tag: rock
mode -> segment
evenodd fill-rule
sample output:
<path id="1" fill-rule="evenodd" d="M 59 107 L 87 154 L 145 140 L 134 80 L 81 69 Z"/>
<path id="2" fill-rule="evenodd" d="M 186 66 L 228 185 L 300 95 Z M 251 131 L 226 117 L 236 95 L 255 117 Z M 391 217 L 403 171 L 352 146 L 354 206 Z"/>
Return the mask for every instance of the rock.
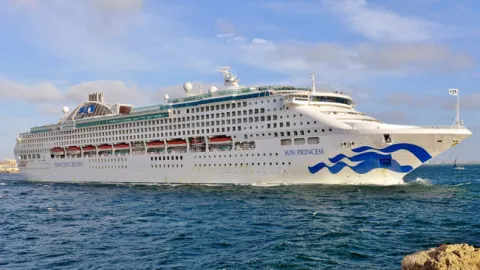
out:
<path id="1" fill-rule="evenodd" d="M 466 244 L 453 244 L 451 245 L 442 245 L 436 248 L 432 248 L 426 251 L 420 251 L 410 255 L 407 255 L 402 261 L 402 270 L 480 270 L 480 250 Z"/>

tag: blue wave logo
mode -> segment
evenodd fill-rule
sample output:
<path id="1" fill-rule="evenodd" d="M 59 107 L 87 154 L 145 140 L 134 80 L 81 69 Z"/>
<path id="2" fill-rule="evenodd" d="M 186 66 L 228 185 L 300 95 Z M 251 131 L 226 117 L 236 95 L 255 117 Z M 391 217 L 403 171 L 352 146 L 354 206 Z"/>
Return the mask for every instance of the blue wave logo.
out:
<path id="1" fill-rule="evenodd" d="M 326 167 L 333 175 L 339 173 L 343 168 L 348 167 L 358 174 L 365 174 L 374 169 L 380 168 L 384 168 L 395 172 L 404 173 L 410 172 L 414 168 L 409 165 L 401 165 L 394 159 L 393 159 L 391 154 L 400 150 L 406 150 L 413 154 L 417 159 L 423 163 L 432 158 L 432 156 L 423 148 L 414 144 L 404 143 L 397 144 L 391 145 L 382 149 L 378 149 L 368 146 L 362 146 L 351 150 L 354 152 L 359 154 L 349 157 L 344 154 L 340 154 L 332 158 L 329 158 L 329 161 L 334 164 L 330 166 L 323 162 L 321 162 L 313 166 L 309 166 L 308 168 L 311 174 L 315 174 Z M 353 162 L 361 162 L 353 166 L 351 166 L 341 160 L 347 159 Z M 366 152 L 373 150 L 377 151 L 382 153 L 372 152 Z"/>

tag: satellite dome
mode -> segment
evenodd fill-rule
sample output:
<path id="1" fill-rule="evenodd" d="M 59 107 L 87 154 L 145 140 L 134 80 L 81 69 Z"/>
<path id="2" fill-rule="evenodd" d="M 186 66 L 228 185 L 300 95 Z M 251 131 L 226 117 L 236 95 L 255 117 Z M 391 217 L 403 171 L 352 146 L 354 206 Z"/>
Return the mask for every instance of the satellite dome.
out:
<path id="1" fill-rule="evenodd" d="M 169 99 L 169 95 L 167 94 L 165 94 L 164 97 L 164 99 Z"/>
<path id="2" fill-rule="evenodd" d="M 217 91 L 219 89 L 215 86 L 210 86 L 208 90 L 209 93 L 212 93 Z"/>
<path id="3" fill-rule="evenodd" d="M 63 114 L 64 113 L 68 113 L 69 112 L 69 108 L 66 106 L 65 105 L 62 109 Z"/>
<path id="4" fill-rule="evenodd" d="M 193 88 L 193 87 L 192 83 L 188 82 L 186 82 L 185 84 L 184 82 L 183 88 L 185 91 L 186 92 L 190 92 Z"/>

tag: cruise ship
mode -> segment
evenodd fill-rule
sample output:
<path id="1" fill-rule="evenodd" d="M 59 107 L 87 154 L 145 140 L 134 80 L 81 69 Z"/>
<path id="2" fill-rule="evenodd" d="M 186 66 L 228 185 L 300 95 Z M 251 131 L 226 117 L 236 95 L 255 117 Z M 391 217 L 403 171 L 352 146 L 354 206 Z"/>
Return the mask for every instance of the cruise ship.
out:
<path id="1" fill-rule="evenodd" d="M 86 183 L 129 183 L 148 184 L 177 183 L 201 184 L 332 184 L 396 185 L 404 183 L 403 177 L 429 160 L 468 138 L 472 133 L 459 121 L 449 126 L 421 126 L 388 124 L 356 110 L 356 104 L 350 96 L 339 91 L 329 92 L 317 91 L 315 87 L 315 75 L 311 74 L 312 86 L 304 88 L 285 85 L 248 87 L 240 85 L 237 76 L 231 73 L 229 67 L 223 67 L 217 70 L 223 74 L 224 86 L 221 90 L 211 85 L 204 94 L 200 88 L 193 89 L 192 83 L 184 83 L 184 97 L 170 98 L 166 94 L 163 104 L 144 106 L 105 102 L 103 93 L 89 93 L 87 99 L 72 110 L 64 106 L 58 123 L 34 127 L 18 136 L 14 152 L 20 172 L 29 180 L 34 181 Z"/>

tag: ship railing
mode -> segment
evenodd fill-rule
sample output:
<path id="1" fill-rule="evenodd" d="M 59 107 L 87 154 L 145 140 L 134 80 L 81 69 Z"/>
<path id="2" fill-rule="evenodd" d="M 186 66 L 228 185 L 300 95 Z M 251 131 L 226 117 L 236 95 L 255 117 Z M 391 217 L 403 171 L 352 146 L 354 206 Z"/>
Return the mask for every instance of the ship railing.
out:
<path id="1" fill-rule="evenodd" d="M 457 125 L 426 125 L 424 126 L 419 126 L 420 128 L 429 129 L 458 129 L 462 130 L 467 129 L 465 126 Z"/>
<path id="2" fill-rule="evenodd" d="M 227 148 L 223 149 L 219 148 L 213 148 L 208 152 L 220 152 L 231 151 L 231 148 Z"/>

